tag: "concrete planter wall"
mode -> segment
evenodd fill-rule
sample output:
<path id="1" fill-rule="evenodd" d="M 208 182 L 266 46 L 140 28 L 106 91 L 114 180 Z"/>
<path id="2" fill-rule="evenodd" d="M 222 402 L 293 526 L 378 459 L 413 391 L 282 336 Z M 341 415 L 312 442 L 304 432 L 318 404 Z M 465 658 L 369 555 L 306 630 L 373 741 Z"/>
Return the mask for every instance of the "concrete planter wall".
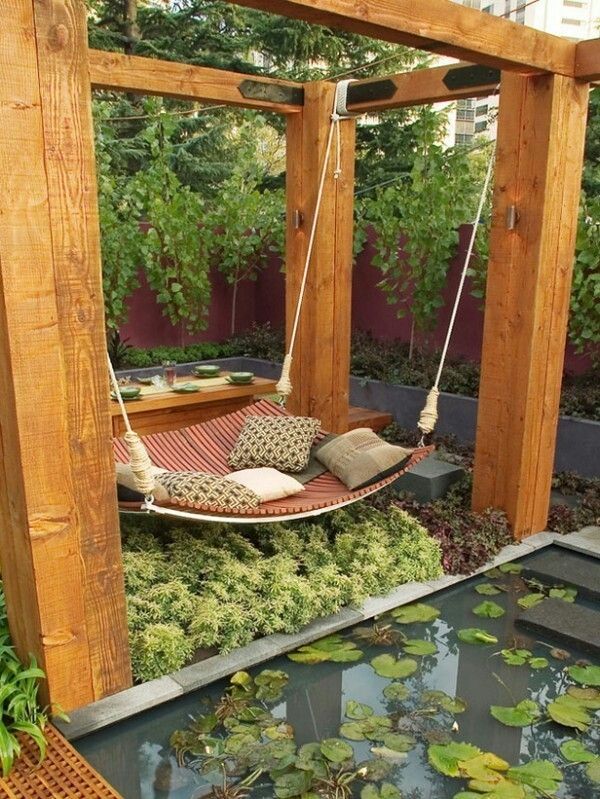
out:
<path id="1" fill-rule="evenodd" d="M 574 471 L 585 477 L 600 477 L 600 422 L 561 416 L 559 422 L 555 460 L 555 471 Z M 397 423 L 406 428 L 414 428 L 428 393 L 425 389 L 389 384 L 376 380 L 351 377 L 350 392 L 350 401 L 354 405 L 390 412 Z M 477 407 L 477 400 L 465 396 L 444 393 L 440 395 L 437 433 L 446 435 L 453 434 L 462 442 L 473 442 L 475 438 Z M 246 357 L 215 359 L 206 363 L 218 363 L 225 369 L 233 371 L 247 370 L 266 378 L 279 379 L 281 364 L 259 359 Z M 156 368 L 125 370 L 123 374 L 146 376 L 156 373 Z M 195 363 L 178 365 L 178 370 L 183 374 L 190 372 Z"/>

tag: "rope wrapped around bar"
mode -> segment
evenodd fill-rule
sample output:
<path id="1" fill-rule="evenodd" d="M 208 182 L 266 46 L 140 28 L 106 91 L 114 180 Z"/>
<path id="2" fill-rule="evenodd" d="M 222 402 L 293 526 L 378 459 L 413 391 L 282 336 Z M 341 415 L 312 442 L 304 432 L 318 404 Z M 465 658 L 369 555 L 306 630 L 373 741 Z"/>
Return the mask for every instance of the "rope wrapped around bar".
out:
<path id="1" fill-rule="evenodd" d="M 425 405 L 422 410 L 419 418 L 418 425 L 419 430 L 425 435 L 431 433 L 435 428 L 438 417 L 438 400 L 440 392 L 438 388 L 434 386 L 428 394 Z"/>
<path id="2" fill-rule="evenodd" d="M 292 385 L 290 376 L 292 361 L 292 355 L 288 353 L 285 357 L 284 360 L 280 377 L 276 387 L 279 396 L 284 400 L 288 398 L 292 392 Z"/>
<path id="3" fill-rule="evenodd" d="M 145 496 L 149 496 L 153 494 L 155 483 L 154 468 L 147 451 L 138 434 L 133 431 L 128 431 L 123 435 L 129 452 L 131 469 L 134 477 L 137 490 Z"/>

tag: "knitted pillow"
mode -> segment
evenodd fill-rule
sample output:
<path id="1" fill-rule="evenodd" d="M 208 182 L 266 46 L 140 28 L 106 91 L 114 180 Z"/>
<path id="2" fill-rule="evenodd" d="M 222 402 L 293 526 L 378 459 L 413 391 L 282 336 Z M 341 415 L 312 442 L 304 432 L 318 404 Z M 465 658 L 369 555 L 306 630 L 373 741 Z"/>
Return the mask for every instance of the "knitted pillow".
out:
<path id="1" fill-rule="evenodd" d="M 339 436 L 319 449 L 316 453 L 317 458 L 350 489 L 358 489 L 366 487 L 402 468 L 412 455 L 412 450 L 387 443 L 368 428 L 358 428 Z"/>
<path id="2" fill-rule="evenodd" d="M 239 511 L 258 507 L 261 501 L 260 497 L 249 488 L 226 478 L 199 472 L 168 472 L 160 475 L 158 479 L 169 495 L 170 499 L 186 505 L 208 505 L 218 510 L 227 511 Z"/>
<path id="3" fill-rule="evenodd" d="M 287 416 L 275 417 L 248 416 L 229 457 L 229 465 L 236 470 L 263 466 L 294 473 L 303 471 L 308 464 L 311 446 L 319 430 L 320 422 L 312 418 Z"/>
<path id="4" fill-rule="evenodd" d="M 255 492 L 263 502 L 273 501 L 301 493 L 305 490 L 304 485 L 291 476 L 269 467 L 262 467 L 232 472 L 227 479 L 243 485 Z"/>

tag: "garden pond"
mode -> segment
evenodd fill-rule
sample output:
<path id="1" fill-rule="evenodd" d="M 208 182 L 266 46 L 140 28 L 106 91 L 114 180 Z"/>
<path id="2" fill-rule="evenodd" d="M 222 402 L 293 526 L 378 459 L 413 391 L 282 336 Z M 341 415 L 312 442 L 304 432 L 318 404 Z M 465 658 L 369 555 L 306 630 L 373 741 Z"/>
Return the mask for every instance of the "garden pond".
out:
<path id="1" fill-rule="evenodd" d="M 586 799 L 600 795 L 600 666 L 587 654 L 530 635 L 514 624 L 518 613 L 552 591 L 559 599 L 591 606 L 567 586 L 543 586 L 521 574 L 522 562 L 506 565 L 380 617 L 269 662 L 78 741 L 77 748 L 127 799 L 233 799 L 278 797 L 388 799 L 528 799 L 532 797 Z"/>

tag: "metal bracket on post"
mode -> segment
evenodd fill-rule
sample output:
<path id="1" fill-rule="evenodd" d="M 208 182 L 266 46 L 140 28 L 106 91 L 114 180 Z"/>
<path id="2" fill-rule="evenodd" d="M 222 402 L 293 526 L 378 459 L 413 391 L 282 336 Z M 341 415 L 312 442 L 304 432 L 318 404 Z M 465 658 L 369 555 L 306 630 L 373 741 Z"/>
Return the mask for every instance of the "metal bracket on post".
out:
<path id="1" fill-rule="evenodd" d="M 298 209 L 294 209 L 292 216 L 292 220 L 294 229 L 299 229 L 303 226 L 304 220 L 304 216 L 303 212 Z"/>
<path id="2" fill-rule="evenodd" d="M 506 212 L 505 221 L 506 219 L 506 228 L 509 230 L 514 230 L 519 220 L 519 214 L 515 205 L 511 205 L 507 207 Z"/>
<path id="3" fill-rule="evenodd" d="M 500 70 L 480 65 L 468 65 L 470 66 L 450 68 L 442 80 L 447 89 L 456 90 L 473 87 L 490 85 L 490 87 L 496 86 L 500 80 L 501 74 Z"/>

